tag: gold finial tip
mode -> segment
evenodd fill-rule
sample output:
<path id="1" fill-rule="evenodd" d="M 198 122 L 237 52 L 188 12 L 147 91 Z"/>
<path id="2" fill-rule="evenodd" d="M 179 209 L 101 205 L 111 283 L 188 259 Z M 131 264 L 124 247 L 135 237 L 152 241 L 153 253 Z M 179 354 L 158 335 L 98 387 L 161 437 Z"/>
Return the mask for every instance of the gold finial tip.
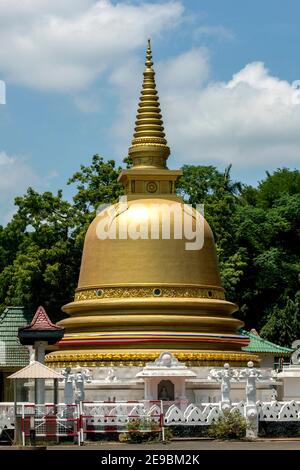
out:
<path id="1" fill-rule="evenodd" d="M 148 45 L 146 53 L 146 60 L 145 64 L 147 68 L 151 68 L 153 64 L 152 59 L 151 42 L 149 38 L 148 41 Z"/>
<path id="2" fill-rule="evenodd" d="M 165 136 L 162 118 L 158 96 L 156 89 L 155 78 L 155 73 L 152 67 L 153 66 L 151 46 L 151 42 L 149 38 L 146 53 L 145 68 L 143 73 L 144 77 L 135 126 L 134 134 L 131 146 L 129 150 L 129 154 L 133 161 L 133 167 L 148 166 L 158 168 L 166 168 L 166 160 L 170 152 Z"/>

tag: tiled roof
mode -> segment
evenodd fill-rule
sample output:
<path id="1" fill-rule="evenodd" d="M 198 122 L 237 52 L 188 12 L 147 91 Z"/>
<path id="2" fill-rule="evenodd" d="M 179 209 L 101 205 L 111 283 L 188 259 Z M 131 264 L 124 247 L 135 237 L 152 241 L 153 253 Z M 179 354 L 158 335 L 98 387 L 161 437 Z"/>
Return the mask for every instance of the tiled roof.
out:
<path id="1" fill-rule="evenodd" d="M 14 373 L 7 378 L 11 379 L 34 379 L 38 378 L 49 379 L 64 379 L 63 375 L 37 361 L 35 361 L 18 371 Z"/>
<path id="2" fill-rule="evenodd" d="M 260 353 L 271 354 L 281 356 L 288 356 L 292 354 L 294 350 L 286 347 L 280 346 L 267 340 L 262 338 L 256 333 L 248 332 L 244 330 L 240 330 L 241 333 L 249 337 L 250 343 L 246 346 L 242 348 L 243 351 L 255 353 Z"/>
<path id="3" fill-rule="evenodd" d="M 58 326 L 57 326 L 51 322 L 45 310 L 41 305 L 37 310 L 30 324 L 25 326 L 24 330 L 30 331 L 28 330 L 37 331 L 52 330 L 56 331 L 58 330 L 62 330 L 62 328 Z"/>
<path id="4" fill-rule="evenodd" d="M 29 355 L 28 348 L 21 345 L 17 336 L 19 327 L 23 327 L 31 321 L 31 314 L 22 307 L 7 307 L 0 317 L 0 368 L 7 367 L 25 367 L 29 362 Z"/>

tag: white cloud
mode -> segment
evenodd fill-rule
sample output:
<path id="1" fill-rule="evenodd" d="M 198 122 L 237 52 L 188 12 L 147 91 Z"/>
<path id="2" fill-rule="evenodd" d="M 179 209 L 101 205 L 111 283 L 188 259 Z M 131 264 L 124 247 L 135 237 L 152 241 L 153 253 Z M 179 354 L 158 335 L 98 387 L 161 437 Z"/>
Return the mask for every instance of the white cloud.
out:
<path id="1" fill-rule="evenodd" d="M 185 163 L 226 165 L 233 162 L 235 169 L 259 168 L 270 169 L 285 165 L 291 166 L 300 165 L 300 92 L 295 85 L 272 75 L 262 62 L 254 62 L 247 65 L 227 82 L 214 82 L 209 79 L 209 59 L 207 49 L 194 49 L 157 65 L 157 83 L 168 141 L 176 161 Z M 133 98 L 132 85 L 127 96 L 122 102 L 120 109 L 120 118 L 115 128 L 121 138 L 131 136 L 134 116 L 137 107 L 138 87 Z M 126 72 L 136 74 L 136 68 L 129 68 Z M 136 80 L 133 76 L 131 82 L 136 87 Z M 126 94 L 123 89 L 119 99 Z M 127 77 L 126 84 L 131 81 Z M 141 78 L 141 65 L 139 74 Z"/>
<path id="2" fill-rule="evenodd" d="M 4 81 L 0 80 L 0 104 L 6 104 L 6 85 Z"/>
<path id="3" fill-rule="evenodd" d="M 26 193 L 29 186 L 33 187 L 36 191 L 42 191 L 51 190 L 52 183 L 59 175 L 58 171 L 54 169 L 49 170 L 45 175 L 45 173 L 41 176 L 36 173 L 28 161 L 25 157 L 8 155 L 5 151 L 0 150 L 0 225 L 6 224 L 11 218 L 16 211 L 16 207 L 14 204 L 15 197 L 24 195 Z"/>
<path id="4" fill-rule="evenodd" d="M 100 107 L 100 100 L 99 96 L 95 95 L 87 94 L 80 94 L 82 95 L 77 95 L 73 97 L 73 100 L 77 108 L 81 111 L 85 113 L 93 113 L 99 111 Z"/>
<path id="5" fill-rule="evenodd" d="M 222 26 L 204 26 L 204 25 L 197 28 L 196 29 L 194 33 L 196 37 L 208 36 L 215 37 L 222 40 L 231 40 L 234 38 L 234 34 L 229 30 L 226 28 Z"/>
<path id="6" fill-rule="evenodd" d="M 181 18 L 184 9 L 179 2 L 173 1 L 162 3 L 150 3 L 132 4 L 125 2 L 116 3 L 108 0 L 22 0 L 1 0 L 0 5 L 0 43 L 6 47 L 0 47 L 0 70 L 5 80 L 39 89 L 71 92 L 85 89 L 104 72 L 128 59 L 132 53 L 145 43 L 148 35 L 156 35 L 168 28 L 174 26 Z"/>
<path id="7" fill-rule="evenodd" d="M 204 48 L 195 48 L 174 58 L 168 60 L 161 63 L 153 64 L 156 71 L 156 78 L 163 116 L 165 124 L 169 124 L 168 111 L 173 105 L 176 109 L 176 104 L 182 94 L 189 100 L 189 93 L 194 94 L 194 89 L 200 89 L 208 78 L 209 74 L 209 62 L 208 51 Z M 118 117 L 112 130 L 112 134 L 117 136 L 115 147 L 116 152 L 124 154 L 124 150 L 128 147 L 132 136 L 140 90 L 143 78 L 143 66 L 140 60 L 132 59 L 113 72 L 110 77 L 111 84 L 116 87 L 119 94 L 118 98 L 119 104 Z M 175 143 L 169 139 L 173 149 Z M 175 113 L 180 114 L 180 110 L 178 108 Z M 154 63 L 155 61 L 155 46 L 154 48 Z M 169 131 L 166 136 L 169 137 Z"/>
<path id="8" fill-rule="evenodd" d="M 8 155 L 5 151 L 0 151 L 0 223 L 4 221 L 4 223 L 8 221 L 14 211 L 13 206 L 14 197 L 21 195 L 26 191 L 28 186 L 36 184 L 39 179 L 25 159 L 18 157 Z"/>
<path id="9" fill-rule="evenodd" d="M 226 164 L 231 163 L 244 168 L 255 165 L 259 167 L 263 167 L 295 164 L 300 162 L 300 93 L 292 84 L 271 75 L 262 63 L 255 62 L 248 65 L 239 72 L 227 83 L 209 83 L 203 87 L 188 88 L 187 93 L 177 94 L 171 88 L 165 91 L 167 98 L 166 116 L 168 124 L 170 143 L 174 145 L 177 154 L 187 155 L 187 159 L 191 161 L 212 162 Z"/>
<path id="10" fill-rule="evenodd" d="M 187 93 L 189 89 L 192 90 L 200 88 L 205 83 L 209 76 L 209 56 L 207 48 L 194 48 L 174 58 L 165 61 L 157 66 L 157 78 L 159 86 L 166 92 L 171 89 L 173 93 L 182 90 Z"/>
<path id="11" fill-rule="evenodd" d="M 168 28 L 174 28 L 183 18 L 183 5 L 178 1 L 146 3 L 98 0 L 0 0 L 0 43 L 7 46 L 0 48 L 0 75 L 4 80 L 39 89 L 72 93 L 76 105 L 81 111 L 88 112 L 100 111 L 104 105 L 90 85 L 103 74 L 102 92 L 106 92 L 107 78 L 110 89 L 118 94 L 118 116 L 112 131 L 119 155 L 124 155 L 130 143 L 141 84 L 143 66 L 136 53 L 145 43 L 148 36 L 159 36 Z M 254 62 L 247 65 L 226 82 L 214 81 L 210 78 L 210 65 L 208 49 L 194 48 L 156 65 L 158 88 L 168 141 L 174 156 L 178 162 L 226 165 L 230 163 L 244 169 L 252 167 L 268 168 L 284 165 L 297 165 L 300 161 L 300 101 L 299 92 L 293 84 L 272 75 L 262 62 Z M 198 36 L 211 35 L 230 39 L 231 33 L 222 26 L 201 25 L 195 32 Z M 155 40 L 153 45 L 155 60 Z"/>

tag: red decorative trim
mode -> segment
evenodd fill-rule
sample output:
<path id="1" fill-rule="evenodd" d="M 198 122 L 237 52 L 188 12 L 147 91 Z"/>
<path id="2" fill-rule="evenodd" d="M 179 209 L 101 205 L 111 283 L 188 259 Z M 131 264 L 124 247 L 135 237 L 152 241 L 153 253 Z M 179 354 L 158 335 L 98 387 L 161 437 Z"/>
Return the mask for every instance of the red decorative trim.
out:
<path id="1" fill-rule="evenodd" d="M 42 306 L 39 306 L 34 316 L 30 325 L 24 327 L 23 330 L 30 331 L 36 331 L 53 330 L 57 331 L 58 330 L 62 330 L 62 328 L 58 326 L 57 326 L 51 322 L 45 310 Z"/>

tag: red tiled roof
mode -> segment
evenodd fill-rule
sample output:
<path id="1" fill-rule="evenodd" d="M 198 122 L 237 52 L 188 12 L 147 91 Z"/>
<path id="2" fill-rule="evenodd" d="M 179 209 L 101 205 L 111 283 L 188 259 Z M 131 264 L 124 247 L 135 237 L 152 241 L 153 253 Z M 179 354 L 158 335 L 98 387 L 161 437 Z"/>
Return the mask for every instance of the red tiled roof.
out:
<path id="1" fill-rule="evenodd" d="M 39 306 L 33 318 L 31 323 L 22 329 L 29 331 L 28 330 L 40 331 L 49 330 L 61 330 L 62 328 L 58 326 L 57 326 L 51 322 L 45 310 L 42 306 Z"/>

